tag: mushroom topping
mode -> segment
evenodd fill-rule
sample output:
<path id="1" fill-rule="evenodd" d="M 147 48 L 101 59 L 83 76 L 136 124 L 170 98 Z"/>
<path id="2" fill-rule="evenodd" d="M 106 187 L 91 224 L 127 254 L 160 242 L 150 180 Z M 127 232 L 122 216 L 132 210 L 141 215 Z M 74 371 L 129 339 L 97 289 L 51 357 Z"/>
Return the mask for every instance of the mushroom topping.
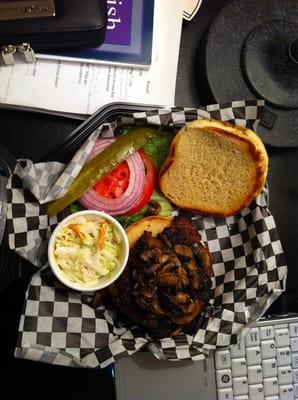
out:
<path id="1" fill-rule="evenodd" d="M 175 335 L 189 327 L 191 322 L 195 327 L 194 319 L 199 316 L 210 297 L 211 282 L 210 278 L 212 273 L 211 256 L 202 243 L 200 235 L 190 220 L 180 216 L 174 218 L 172 224 L 156 237 L 152 237 L 151 233 L 146 230 L 131 250 L 127 268 L 121 276 L 112 286 L 107 289 L 112 295 L 112 303 L 108 305 L 114 307 L 129 318 L 133 322 L 144 327 L 153 338 L 159 338 Z"/>
<path id="2" fill-rule="evenodd" d="M 175 244 L 174 246 L 174 250 L 177 255 L 182 259 L 188 260 L 192 258 L 193 257 L 193 253 L 191 248 L 187 246 L 179 244 Z"/>
<path id="3" fill-rule="evenodd" d="M 148 204 L 147 210 L 144 215 L 145 216 L 154 216 L 159 214 L 161 210 L 161 207 L 159 203 L 155 200 L 150 200 Z"/>

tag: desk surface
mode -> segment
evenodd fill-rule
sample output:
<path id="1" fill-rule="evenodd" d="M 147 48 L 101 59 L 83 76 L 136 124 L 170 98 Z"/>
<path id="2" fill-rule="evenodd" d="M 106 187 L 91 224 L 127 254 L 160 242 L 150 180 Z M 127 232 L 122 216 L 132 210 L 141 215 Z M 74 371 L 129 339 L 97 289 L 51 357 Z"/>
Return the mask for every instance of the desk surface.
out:
<path id="1" fill-rule="evenodd" d="M 19 279 L 0 294 L 0 306 L 2 321 L 5 321 L 0 330 L 2 348 L 1 359 L 5 372 L 1 382 L 7 381 L 7 377 L 17 378 L 16 384 L 4 384 L 4 392 L 8 391 L 11 397 L 15 394 L 32 399 L 37 398 L 51 398 L 55 395 L 61 397 L 63 392 L 73 399 L 90 399 L 90 395 L 102 396 L 105 392 L 105 399 L 113 399 L 115 395 L 112 378 L 107 370 L 78 370 L 41 364 L 14 359 L 13 354 L 19 317 L 27 284 Z M 297 250 L 298 246 L 298 210 L 297 206 L 298 188 L 298 172 L 297 163 L 298 149 L 282 150 L 276 150 L 268 149 L 270 157 L 270 170 L 268 179 L 270 190 L 270 208 L 275 217 L 288 262 L 290 273 L 294 273 L 298 260 Z M 46 115 L 21 112 L 0 110 L 1 126 L 1 142 L 17 157 L 25 157 L 35 160 L 39 159 L 51 149 L 55 148 L 80 122 L 75 120 Z M 209 1 L 205 0 L 199 12 L 192 22 L 184 23 L 182 37 L 176 88 L 176 105 L 195 107 L 206 103 L 206 93 L 197 93 L 194 76 L 195 68 L 195 58 L 199 42 L 210 23 L 220 9 L 229 0 L 217 0 Z M 293 298 L 290 307 L 298 307 Z M 3 385 L 0 392 L 3 393 Z"/>

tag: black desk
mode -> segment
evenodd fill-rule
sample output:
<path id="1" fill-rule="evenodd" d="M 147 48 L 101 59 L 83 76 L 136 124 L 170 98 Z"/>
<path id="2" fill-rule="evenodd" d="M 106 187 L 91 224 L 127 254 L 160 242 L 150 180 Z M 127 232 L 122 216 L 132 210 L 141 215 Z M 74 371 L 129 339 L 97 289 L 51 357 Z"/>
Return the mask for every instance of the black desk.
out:
<path id="1" fill-rule="evenodd" d="M 69 398 L 82 400 L 104 395 L 106 399 L 114 399 L 113 381 L 108 371 L 73 369 L 42 364 L 13 359 L 13 354 L 18 324 L 26 286 L 25 281 L 19 279 L 7 288 L 0 296 L 0 309 L 1 321 L 0 336 L 1 344 L 0 360 L 5 371 L 2 375 L 0 393 L 8 393 L 12 399 L 14 395 L 29 399 L 41 398 L 46 399 L 65 395 Z M 297 250 L 298 246 L 298 209 L 297 205 L 298 191 L 298 174 L 297 163 L 298 149 L 284 150 L 276 150 L 268 149 L 270 156 L 270 170 L 268 179 L 270 188 L 270 208 L 276 219 L 280 235 L 287 257 L 290 273 L 294 272 L 298 262 Z M 80 122 L 79 121 L 46 115 L 0 110 L 1 132 L 0 141 L 18 158 L 24 157 L 38 160 L 51 149 L 55 148 Z M 205 103 L 206 93 L 197 94 L 194 78 L 194 66 L 196 51 L 201 37 L 216 14 L 228 0 L 205 0 L 198 14 L 192 22 L 184 24 L 182 38 L 176 89 L 176 105 L 187 106 L 197 106 Z M 297 309 L 297 302 L 293 293 L 290 307 Z M 7 383 L 10 375 L 12 383 Z"/>

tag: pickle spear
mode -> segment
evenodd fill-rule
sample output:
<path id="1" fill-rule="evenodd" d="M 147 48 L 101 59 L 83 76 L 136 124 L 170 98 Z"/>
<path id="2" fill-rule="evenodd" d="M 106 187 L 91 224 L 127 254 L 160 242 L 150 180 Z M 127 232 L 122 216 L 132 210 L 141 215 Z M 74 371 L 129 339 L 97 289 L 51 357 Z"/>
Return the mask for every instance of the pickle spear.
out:
<path id="1" fill-rule="evenodd" d="M 147 140 L 157 134 L 157 129 L 152 127 L 133 127 L 127 134 L 118 137 L 116 141 L 111 144 L 91 160 L 84 165 L 76 178 L 75 178 L 67 192 L 64 196 L 48 204 L 48 209 L 47 209 L 49 217 L 54 216 L 83 195 L 87 191 L 99 181 L 104 176 L 122 162 L 130 155 L 143 146 Z"/>

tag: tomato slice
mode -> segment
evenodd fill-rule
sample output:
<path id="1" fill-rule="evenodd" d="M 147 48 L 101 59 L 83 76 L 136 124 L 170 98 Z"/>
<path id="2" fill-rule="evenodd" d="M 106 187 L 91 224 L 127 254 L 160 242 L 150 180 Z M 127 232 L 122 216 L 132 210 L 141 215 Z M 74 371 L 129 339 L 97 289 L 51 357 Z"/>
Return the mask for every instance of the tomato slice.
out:
<path id="1" fill-rule="evenodd" d="M 149 157 L 144 151 L 145 150 L 141 149 L 138 151 L 141 157 L 144 164 L 145 170 L 145 181 L 143 190 L 142 195 L 138 201 L 132 209 L 125 213 L 125 215 L 131 215 L 137 212 L 143 208 L 146 205 L 150 198 L 153 192 L 156 183 L 157 177 L 157 172 L 156 168 L 153 163 Z"/>
<path id="2" fill-rule="evenodd" d="M 128 186 L 129 182 L 130 173 L 128 165 L 126 161 L 124 161 L 115 168 L 107 175 L 97 182 L 93 189 L 101 196 L 111 199 L 119 198 L 126 190 Z"/>
<path id="3" fill-rule="evenodd" d="M 106 198 L 110 199 L 114 199 L 119 197 L 125 192 L 127 188 L 129 183 L 130 173 L 128 165 L 126 161 L 124 161 L 110 172 L 110 173 L 97 182 L 94 189 L 98 194 Z M 125 215 L 131 215 L 137 212 L 144 207 L 149 200 L 153 192 L 156 183 L 157 177 L 157 171 L 153 163 L 142 149 L 139 152 L 143 162 L 145 170 L 145 181 L 142 194 L 137 202 L 132 209 L 125 213 Z"/>

